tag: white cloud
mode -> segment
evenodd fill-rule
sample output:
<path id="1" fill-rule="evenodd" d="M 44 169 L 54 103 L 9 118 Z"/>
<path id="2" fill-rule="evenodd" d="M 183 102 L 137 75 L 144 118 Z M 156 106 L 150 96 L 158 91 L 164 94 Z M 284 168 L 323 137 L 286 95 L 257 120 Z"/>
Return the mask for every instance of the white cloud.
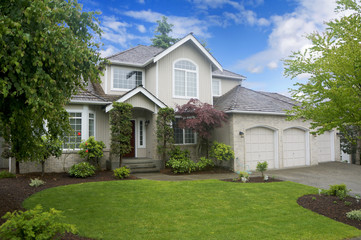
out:
<path id="1" fill-rule="evenodd" d="M 317 31 L 323 31 L 325 27 L 324 22 L 339 17 L 334 11 L 336 5 L 335 0 L 298 0 L 299 5 L 294 12 L 286 14 L 282 16 L 272 16 L 271 20 L 273 28 L 271 33 L 268 37 L 268 47 L 263 51 L 257 53 L 245 59 L 239 61 L 233 69 L 238 70 L 242 69 L 251 72 L 262 72 L 265 68 L 274 69 L 281 65 L 280 60 L 289 56 L 294 51 L 303 50 L 310 47 L 310 41 L 304 37 L 310 33 Z"/>
<path id="2" fill-rule="evenodd" d="M 178 38 L 183 37 L 191 32 L 195 34 L 200 37 L 207 38 L 211 36 L 211 35 L 208 31 L 209 26 L 213 23 L 212 21 L 208 22 L 205 20 L 200 20 L 196 18 L 192 17 L 167 16 L 168 22 L 174 25 L 171 35 Z M 152 23 L 154 23 L 158 20 L 160 20 L 163 14 L 156 12 L 151 11 L 153 10 L 144 10 L 140 11 L 127 11 L 122 14 L 137 19 Z"/>
<path id="3" fill-rule="evenodd" d="M 141 25 L 137 25 L 137 28 L 139 32 L 144 33 L 146 32 L 146 30 L 145 26 L 140 24 Z"/>
<path id="4" fill-rule="evenodd" d="M 109 45 L 106 49 L 102 49 L 100 52 L 100 53 L 102 57 L 108 57 L 118 52 L 120 52 L 118 51 L 120 50 L 115 47 L 111 45 Z"/>

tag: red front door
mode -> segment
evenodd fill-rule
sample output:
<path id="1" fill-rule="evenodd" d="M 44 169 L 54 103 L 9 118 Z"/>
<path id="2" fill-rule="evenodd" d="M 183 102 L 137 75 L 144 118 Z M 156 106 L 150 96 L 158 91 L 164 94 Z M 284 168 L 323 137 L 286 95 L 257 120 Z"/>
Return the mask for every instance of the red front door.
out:
<path id="1" fill-rule="evenodd" d="M 132 149 L 131 150 L 129 153 L 124 155 L 123 157 L 130 158 L 134 158 L 135 156 L 135 121 L 133 120 L 131 120 L 132 124 L 132 132 L 131 141 L 130 141 Z"/>

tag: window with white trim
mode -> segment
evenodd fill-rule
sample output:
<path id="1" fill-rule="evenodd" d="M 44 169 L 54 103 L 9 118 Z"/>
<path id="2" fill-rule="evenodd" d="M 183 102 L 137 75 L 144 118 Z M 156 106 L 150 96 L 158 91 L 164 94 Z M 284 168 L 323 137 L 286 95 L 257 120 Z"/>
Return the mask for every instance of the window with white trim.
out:
<path id="1" fill-rule="evenodd" d="M 182 119 L 180 118 L 176 118 L 174 123 L 173 124 L 174 136 L 174 140 L 175 144 L 195 144 L 196 142 L 196 133 L 194 132 L 190 129 L 183 129 L 178 126 L 179 122 Z"/>
<path id="2" fill-rule="evenodd" d="M 221 96 L 221 81 L 218 79 L 213 79 L 212 82 L 212 92 L 213 96 Z"/>
<path id="3" fill-rule="evenodd" d="M 145 148 L 145 121 L 143 119 L 138 121 L 138 147 L 141 148 Z"/>
<path id="4" fill-rule="evenodd" d="M 116 90 L 118 89 L 125 90 L 129 90 L 143 84 L 143 72 L 138 70 L 131 69 L 118 67 L 112 67 L 113 72 L 112 77 L 112 88 Z"/>
<path id="5" fill-rule="evenodd" d="M 69 119 L 71 128 L 73 129 L 72 133 L 70 133 L 70 135 L 65 137 L 64 142 L 64 149 L 74 149 L 79 148 L 80 142 L 81 144 L 82 126 L 82 113 L 80 112 L 70 112 L 69 115 Z"/>
<path id="6" fill-rule="evenodd" d="M 94 112 L 90 112 L 88 108 L 86 107 L 82 110 L 69 112 L 69 120 L 72 130 L 70 134 L 64 138 L 63 143 L 63 149 L 79 149 L 79 146 L 81 142 L 87 139 L 91 136 L 95 136 L 95 117 L 96 117 Z"/>
<path id="7" fill-rule="evenodd" d="M 198 96 L 198 77 L 197 66 L 193 63 L 187 60 L 180 60 L 174 63 L 174 96 L 177 97 L 191 98 L 193 97 L 197 98 Z"/>

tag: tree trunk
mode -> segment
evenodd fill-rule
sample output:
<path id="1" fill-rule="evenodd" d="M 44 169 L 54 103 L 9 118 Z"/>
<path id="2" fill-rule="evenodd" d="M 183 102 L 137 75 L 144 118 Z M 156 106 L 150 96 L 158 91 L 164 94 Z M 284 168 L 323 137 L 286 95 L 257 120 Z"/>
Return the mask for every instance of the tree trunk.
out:
<path id="1" fill-rule="evenodd" d="M 45 169 L 44 171 L 45 167 L 45 161 L 41 161 L 42 172 L 42 176 L 41 174 L 42 178 L 44 175 Z"/>
<path id="2" fill-rule="evenodd" d="M 358 131 L 357 141 L 356 154 L 356 158 L 355 163 L 356 165 L 360 165 L 360 161 L 361 145 L 361 131 Z"/>
<path id="3" fill-rule="evenodd" d="M 20 165 L 19 161 L 16 160 L 16 174 L 20 174 Z"/>
<path id="4" fill-rule="evenodd" d="M 119 158 L 119 167 L 121 167 L 122 163 L 122 155 L 120 153 Z"/>
<path id="5" fill-rule="evenodd" d="M 162 158 L 163 166 L 165 169 L 166 161 L 166 144 L 167 144 L 164 136 L 163 147 Z"/>

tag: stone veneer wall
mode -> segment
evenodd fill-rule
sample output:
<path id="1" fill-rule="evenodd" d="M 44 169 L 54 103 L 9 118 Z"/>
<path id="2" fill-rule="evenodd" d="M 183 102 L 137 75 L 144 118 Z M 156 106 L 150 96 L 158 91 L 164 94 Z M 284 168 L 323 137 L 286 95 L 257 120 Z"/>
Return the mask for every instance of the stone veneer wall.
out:
<path id="1" fill-rule="evenodd" d="M 85 160 L 81 158 L 77 152 L 78 151 L 73 151 L 69 152 L 64 152 L 62 156 L 59 158 L 50 157 L 45 163 L 45 172 L 67 172 L 70 168 L 72 166 Z M 41 172 L 41 165 L 40 163 L 32 162 L 22 162 L 24 163 L 20 163 L 20 173 L 39 172 Z M 107 161 L 109 158 L 109 149 L 104 151 L 104 155 L 101 159 L 101 168 L 106 170 L 107 166 Z M 12 161 L 12 172 L 15 172 L 15 161 Z"/>

